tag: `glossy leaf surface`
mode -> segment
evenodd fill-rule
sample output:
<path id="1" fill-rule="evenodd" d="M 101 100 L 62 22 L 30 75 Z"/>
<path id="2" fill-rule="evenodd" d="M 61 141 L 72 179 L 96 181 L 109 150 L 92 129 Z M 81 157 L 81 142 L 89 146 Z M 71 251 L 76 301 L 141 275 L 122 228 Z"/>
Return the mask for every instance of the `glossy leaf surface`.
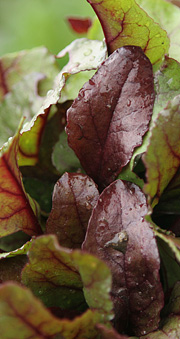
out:
<path id="1" fill-rule="evenodd" d="M 127 327 L 137 335 L 143 335 L 158 328 L 160 311 L 163 305 L 163 294 L 161 285 L 159 279 L 159 270 L 160 266 L 158 250 L 154 236 L 149 224 L 144 220 L 147 210 L 146 199 L 139 187 L 134 184 L 117 180 L 104 190 L 99 199 L 90 219 L 86 237 L 82 247 L 85 250 L 97 255 L 107 263 L 112 272 L 113 278 L 112 296 L 114 303 L 115 317 L 115 326 L 122 331 Z"/>
<path id="2" fill-rule="evenodd" d="M 67 119 L 68 123 L 66 129 L 68 136 L 68 140 L 70 147 L 74 150 L 87 174 L 92 177 L 94 181 L 102 187 L 107 185 L 114 180 L 121 170 L 129 161 L 135 147 L 141 144 L 143 135 L 147 131 L 153 108 L 154 95 L 152 69 L 151 64 L 140 48 L 132 46 L 117 49 L 100 67 L 95 75 L 82 88 L 67 113 Z"/>
<path id="3" fill-rule="evenodd" d="M 34 294 L 40 297 L 47 306 L 56 306 L 62 309 L 70 309 L 82 311 L 87 307 L 83 294 L 83 289 L 87 304 L 94 309 L 98 310 L 100 315 L 102 312 L 102 320 L 105 314 L 107 314 L 104 319 L 112 319 L 112 312 L 111 314 L 112 305 L 108 292 L 110 291 L 111 283 L 111 277 L 108 267 L 98 259 L 87 253 L 83 253 L 77 250 L 73 251 L 67 249 L 59 246 L 55 236 L 46 236 L 40 237 L 34 241 L 29 253 L 29 262 L 24 269 L 22 275 L 22 281 L 26 286 L 30 287 Z"/>
<path id="4" fill-rule="evenodd" d="M 1 150 L 0 165 L 0 170 L 1 174 L 0 179 L 0 235 L 1 237 L 15 232 L 21 230 L 30 235 L 34 235 L 41 234 L 42 232 L 37 218 L 38 214 L 38 210 L 37 206 L 33 200 L 27 195 L 24 189 L 22 181 L 22 177 L 17 163 L 17 156 L 19 136 L 18 133 L 14 138 L 9 141 Z"/>
<path id="5" fill-rule="evenodd" d="M 88 223 L 92 210 L 96 203 L 98 199 L 99 195 L 97 188 L 92 179 L 87 176 L 82 174 L 70 173 L 65 173 L 59 180 L 56 184 L 54 188 L 52 209 L 47 222 L 46 227 L 46 232 L 49 233 L 56 234 L 61 245 L 62 246 L 72 248 L 76 248 L 80 247 L 85 237 L 87 227 Z"/>
<path id="6" fill-rule="evenodd" d="M 134 0 L 112 0 L 114 1 L 104 0 L 101 1 L 97 0 L 87 0 L 91 5 L 95 11 L 101 23 L 105 36 L 109 54 L 110 54 L 118 48 L 123 46 L 130 45 L 135 45 L 141 47 L 144 52 L 148 57 L 152 64 L 156 64 L 162 59 L 164 55 L 168 50 L 169 46 L 169 41 L 166 32 L 148 16 L 146 12 L 138 6 Z"/>

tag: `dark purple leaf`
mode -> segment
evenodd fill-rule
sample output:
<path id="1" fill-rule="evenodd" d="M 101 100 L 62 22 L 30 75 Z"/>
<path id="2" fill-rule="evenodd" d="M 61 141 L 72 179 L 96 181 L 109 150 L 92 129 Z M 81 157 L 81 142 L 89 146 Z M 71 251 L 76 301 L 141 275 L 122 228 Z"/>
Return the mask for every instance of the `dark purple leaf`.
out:
<path id="1" fill-rule="evenodd" d="M 146 198 L 138 186 L 130 183 L 117 180 L 104 190 L 99 199 L 97 204 L 92 213 L 89 223 L 86 238 L 83 244 L 83 249 L 89 251 L 104 260 L 111 269 L 113 277 L 112 296 L 114 302 L 115 320 L 115 327 L 121 330 L 127 330 L 136 335 L 143 335 L 152 331 L 158 328 L 160 311 L 163 306 L 163 293 L 159 278 L 159 270 L 160 264 L 158 251 L 153 232 L 150 225 L 143 219 L 147 212 Z"/>
<path id="2" fill-rule="evenodd" d="M 71 173 L 65 173 L 57 183 L 56 183 L 53 194 L 53 204 L 51 212 L 47 222 L 47 233 L 56 234 L 61 245 L 66 247 L 75 248 L 81 247 L 81 245 L 85 237 L 86 232 L 89 219 L 93 208 L 97 202 L 99 195 L 99 193 L 92 179 L 87 176 L 83 174 Z"/>
<path id="3" fill-rule="evenodd" d="M 100 67 L 97 72 L 83 87 L 80 91 L 78 96 L 74 101 L 68 112 L 67 118 L 68 122 L 67 127 L 68 141 L 70 146 L 76 153 L 88 175 L 103 188 L 114 180 L 121 170 L 129 161 L 135 147 L 141 145 L 142 141 L 142 137 L 148 129 L 148 125 L 152 114 L 154 98 L 152 67 L 150 62 L 139 47 L 131 46 L 126 46 L 115 51 Z"/>

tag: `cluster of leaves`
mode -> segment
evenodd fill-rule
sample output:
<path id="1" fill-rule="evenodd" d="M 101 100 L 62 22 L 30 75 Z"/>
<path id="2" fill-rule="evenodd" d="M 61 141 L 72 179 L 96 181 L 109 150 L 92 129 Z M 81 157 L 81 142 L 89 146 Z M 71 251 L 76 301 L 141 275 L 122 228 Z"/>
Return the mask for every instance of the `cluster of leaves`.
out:
<path id="1" fill-rule="evenodd" d="M 159 338 L 179 339 L 180 335 L 180 168 L 180 60 L 179 29 L 180 9 L 164 0 L 88 0 L 98 17 L 105 35 L 105 41 L 93 40 L 102 35 L 99 23 L 96 19 L 90 28 L 90 21 L 69 20 L 73 27 L 81 32 L 87 31 L 87 37 L 74 41 L 55 57 L 44 48 L 7 55 L 0 59 L 0 142 L 2 146 L 0 156 L 0 280 L 0 331 L 2 339 L 55 338 L 113 338 L 117 339 L 134 338 L 154 339 Z M 61 58 L 69 53 L 69 63 L 59 72 L 56 58 Z"/>

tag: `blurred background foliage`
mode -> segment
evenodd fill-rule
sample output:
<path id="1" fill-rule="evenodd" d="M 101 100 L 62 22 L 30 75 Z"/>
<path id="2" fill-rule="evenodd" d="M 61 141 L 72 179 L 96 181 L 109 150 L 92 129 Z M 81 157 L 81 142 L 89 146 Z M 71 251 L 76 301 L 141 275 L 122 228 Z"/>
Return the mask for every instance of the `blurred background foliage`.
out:
<path id="1" fill-rule="evenodd" d="M 52 53 L 56 54 L 73 40 L 77 38 L 84 37 L 80 35 L 73 32 L 67 21 L 67 17 L 75 16 L 76 17 L 89 17 L 94 18 L 94 13 L 91 7 L 86 0 L 10 0 L 0 0 L 0 56 L 8 53 L 25 49 L 30 49 L 37 46 L 46 46 Z"/>

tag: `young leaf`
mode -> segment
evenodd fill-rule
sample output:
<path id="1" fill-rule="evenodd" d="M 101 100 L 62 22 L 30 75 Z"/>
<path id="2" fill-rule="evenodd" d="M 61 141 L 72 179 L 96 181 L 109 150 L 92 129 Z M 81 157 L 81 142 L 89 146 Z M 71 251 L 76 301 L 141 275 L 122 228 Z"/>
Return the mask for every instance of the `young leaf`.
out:
<path id="1" fill-rule="evenodd" d="M 39 159 L 39 150 L 41 142 L 42 135 L 44 131 L 50 110 L 51 109 L 47 109 L 44 113 L 37 115 L 32 119 L 30 123 L 26 123 L 22 128 L 19 142 L 18 159 L 18 165 L 21 166 L 33 166 L 37 164 Z"/>
<path id="2" fill-rule="evenodd" d="M 0 207 L 1 205 L 0 214 L 0 235 L 1 237 L 15 232 L 21 230 L 30 235 L 36 235 L 42 233 L 37 217 L 38 213 L 38 208 L 34 201 L 27 195 L 24 189 L 22 181 L 22 177 L 17 164 L 17 155 L 18 149 L 19 135 L 18 133 L 1 149 L 0 160 L 0 169 L 1 173 L 0 180 Z"/>
<path id="3" fill-rule="evenodd" d="M 99 66 L 106 56 L 106 49 L 105 44 L 99 41 L 87 40 L 89 39 L 82 39 L 76 40 L 68 46 L 62 51 L 58 54 L 57 58 L 61 58 L 68 52 L 70 56 L 70 59 L 68 63 L 56 77 L 54 81 L 54 85 L 52 90 L 48 91 L 46 96 L 40 109 L 31 121 L 30 123 L 26 124 L 23 128 L 21 132 L 19 158 L 19 166 L 33 166 L 38 163 L 39 155 L 39 147 L 41 140 L 42 134 L 46 125 L 47 120 L 50 112 L 51 106 L 56 105 L 60 98 L 62 89 L 65 85 L 66 79 L 69 74 L 75 74 L 83 71 L 95 69 Z M 83 52 L 84 58 L 81 57 Z"/>
<path id="4" fill-rule="evenodd" d="M 41 106 L 44 98 L 38 95 L 38 85 L 44 77 L 44 75 L 37 73 L 32 73 L 25 76 L 16 84 L 12 87 L 11 92 L 6 95 L 0 104 L 0 147 L 7 141 L 9 137 L 12 137 L 15 133 L 18 127 L 19 122 L 23 115 L 29 120 L 35 115 Z M 26 88 L 26 90 L 23 89 Z"/>
<path id="5" fill-rule="evenodd" d="M 167 235 L 156 231 L 156 235 L 166 243 L 168 244 L 168 245 L 171 249 L 175 256 L 176 260 L 176 261 L 180 263 L 180 238 L 176 238 L 175 236 L 171 235 Z"/>
<path id="6" fill-rule="evenodd" d="M 178 229 L 178 217 L 180 213 L 179 205 L 180 203 L 180 169 L 179 167 L 175 175 L 165 189 L 162 194 L 158 203 L 155 207 L 153 211 L 154 216 L 169 215 L 167 214 L 177 216 L 176 220 L 175 220 L 171 226 L 170 230 L 177 235 L 180 235 L 180 228 L 178 233 Z M 177 230 L 177 232 L 174 231 L 174 229 Z"/>
<path id="7" fill-rule="evenodd" d="M 83 249 L 97 255 L 107 263 L 112 272 L 113 278 L 112 296 L 114 303 L 115 317 L 115 326 L 123 332 L 127 327 L 137 335 L 143 335 L 158 328 L 160 318 L 159 314 L 163 304 L 163 293 L 159 278 L 159 270 L 160 266 L 158 250 L 152 229 L 148 223 L 144 220 L 147 210 L 146 199 L 139 187 L 134 184 L 117 180 L 104 190 L 99 199 L 90 219 L 85 240 L 82 246 Z"/>
<path id="8" fill-rule="evenodd" d="M 81 71 L 96 70 L 99 65 L 105 60 L 107 52 L 105 43 L 100 41 L 94 40 L 90 40 L 86 38 L 81 38 L 83 39 L 78 39 L 74 41 L 60 52 L 57 56 L 57 58 L 61 58 L 64 57 L 68 52 L 69 56 L 69 62 L 65 66 L 62 71 L 64 73 L 74 74 L 79 72 Z"/>
<path id="9" fill-rule="evenodd" d="M 59 319 L 53 316 L 44 306 L 32 293 L 31 291 L 26 288 L 14 283 L 7 283 L 0 286 L 0 318 L 1 338 L 15 339 L 13 338 L 24 339 L 34 338 L 38 339 L 47 338 L 68 339 L 97 338 L 98 333 L 95 326 L 101 320 L 97 312 L 89 310 L 79 317 L 78 317 L 71 321 L 67 319 Z"/>
<path id="10" fill-rule="evenodd" d="M 0 85 L 0 102 L 6 94 L 12 91 L 13 87 L 27 75 L 33 73 L 39 73 L 43 74 L 45 79 L 41 85 L 43 85 L 43 92 L 46 86 L 46 91 L 51 88 L 53 81 L 54 77 L 58 74 L 58 67 L 56 63 L 55 57 L 51 54 L 48 51 L 45 47 L 39 47 L 31 50 L 27 50 L 15 53 L 13 53 L 3 56 L 0 60 L 0 76 L 1 80 Z"/>
<path id="11" fill-rule="evenodd" d="M 163 288 L 167 297 L 169 297 L 169 293 L 172 289 L 177 281 L 179 281 L 180 273 L 180 264 L 179 266 L 180 258 L 180 240 L 171 235 L 166 235 L 166 234 L 155 231 L 157 238 L 158 247 L 160 255 L 161 261 L 161 275 L 163 284 Z"/>
<path id="12" fill-rule="evenodd" d="M 80 247 L 85 237 L 87 227 L 89 218 L 91 214 L 92 210 L 96 203 L 98 199 L 99 195 L 97 188 L 92 179 L 87 176 L 83 174 L 69 173 L 65 173 L 61 178 L 56 184 L 54 188 L 52 209 L 46 224 L 46 232 L 49 233 L 56 234 L 61 245 L 62 246 L 72 248 L 76 248 Z"/>
<path id="13" fill-rule="evenodd" d="M 180 94 L 180 65 L 177 61 L 166 56 L 164 62 L 161 67 L 154 75 L 155 90 L 156 94 L 151 122 L 149 130 L 143 138 L 143 142 L 141 146 L 135 149 L 131 161 L 131 169 L 134 165 L 134 160 L 137 155 L 142 154 L 146 152 L 149 142 L 151 135 L 151 130 L 157 118 L 159 113 L 167 106 L 167 101 L 174 99 L 174 97 Z"/>
<path id="14" fill-rule="evenodd" d="M 59 140 L 54 147 L 54 149 L 52 155 L 52 162 L 55 167 L 60 174 L 63 175 L 63 173 L 68 172 L 74 172 L 81 168 L 81 164 L 80 164 L 79 160 L 73 151 L 69 146 L 67 140 L 67 135 L 65 131 L 65 130 L 59 135 Z"/>
<path id="15" fill-rule="evenodd" d="M 175 175 L 179 167 L 180 163 L 180 143 L 179 136 L 180 120 L 179 107 L 180 99 L 180 95 L 179 95 L 168 103 L 167 107 L 163 110 L 161 112 L 157 119 L 154 127 L 151 132 L 152 133 L 150 141 L 150 144 L 144 157 L 144 161 L 147 171 L 147 183 L 144 187 L 145 193 L 149 195 L 149 198 L 154 200 L 152 205 L 154 205 L 158 202 L 161 195 L 164 190 Z"/>
<path id="16" fill-rule="evenodd" d="M 124 46 L 129 45 L 133 45 L 141 47 L 144 52 L 150 60 L 152 64 L 159 63 L 162 59 L 165 53 L 167 53 L 169 46 L 169 40 L 165 31 L 149 17 L 145 11 L 138 6 L 134 0 L 115 0 L 111 1 L 107 0 L 103 0 L 99 2 L 99 0 L 87 0 L 91 5 L 95 11 L 101 23 L 105 36 L 109 54 L 110 54 L 118 48 Z"/>
<path id="17" fill-rule="evenodd" d="M 48 307 L 55 306 L 65 309 L 80 311 L 84 310 L 87 306 L 85 302 L 82 290 L 83 289 L 86 300 L 89 306 L 98 311 L 99 314 L 102 321 L 109 321 L 112 317 L 112 304 L 108 293 L 111 287 L 111 277 L 108 267 L 98 259 L 89 254 L 77 250 L 72 251 L 68 249 L 59 246 L 59 245 L 54 235 L 38 237 L 33 243 L 29 253 L 29 258 L 30 262 L 25 267 L 22 273 L 22 282 L 32 290 L 35 295 L 39 296 Z"/>
<path id="18" fill-rule="evenodd" d="M 8 258 L 27 254 L 32 245 L 32 240 L 31 240 L 27 242 L 22 246 L 20 247 L 22 248 L 19 248 L 13 251 L 8 252 L 0 253 L 0 259 Z"/>
<path id="19" fill-rule="evenodd" d="M 166 1 L 162 0 L 155 1 L 157 0 L 136 0 L 136 1 L 148 14 L 151 17 L 165 30 L 166 30 L 168 37 L 170 41 L 169 55 L 173 58 L 179 61 L 180 61 L 180 42 L 179 44 L 180 38 L 179 24 L 180 18 L 180 9 L 172 4 L 173 0 L 171 4 Z"/>
<path id="20" fill-rule="evenodd" d="M 70 147 L 74 150 L 87 174 L 92 177 L 95 182 L 99 184 L 102 188 L 112 182 L 131 158 L 134 148 L 141 144 L 143 135 L 147 131 L 153 108 L 154 96 L 152 68 L 150 62 L 139 47 L 127 46 L 116 50 L 100 67 L 97 72 L 83 87 L 67 113 L 67 119 L 68 123 L 66 129 L 68 136 L 68 140 Z"/>

